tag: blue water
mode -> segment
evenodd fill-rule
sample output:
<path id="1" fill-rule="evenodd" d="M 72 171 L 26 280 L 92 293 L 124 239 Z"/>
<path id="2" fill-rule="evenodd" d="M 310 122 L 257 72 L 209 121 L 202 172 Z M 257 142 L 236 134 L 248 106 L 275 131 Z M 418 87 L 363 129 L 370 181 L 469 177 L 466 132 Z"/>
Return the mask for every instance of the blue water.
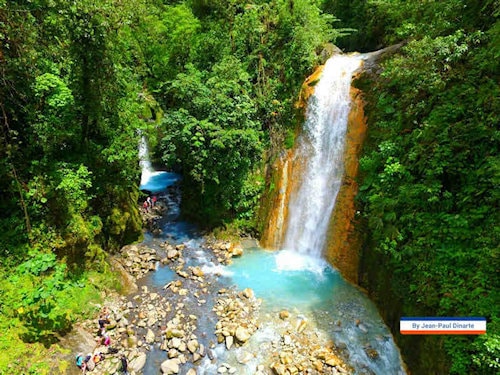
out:
<path id="1" fill-rule="evenodd" d="M 214 291 L 223 286 L 236 286 L 240 289 L 252 288 L 256 297 L 262 299 L 261 316 L 284 309 L 291 311 L 314 323 L 317 328 L 328 335 L 338 346 L 347 348 L 349 355 L 349 362 L 355 369 L 356 374 L 375 374 L 379 375 L 404 374 L 399 353 L 391 335 L 381 318 L 374 304 L 358 289 L 343 279 L 337 270 L 328 265 L 324 260 L 286 250 L 271 252 L 254 247 L 245 248 L 243 257 L 233 259 L 233 264 L 226 266 L 213 263 L 213 259 L 203 247 L 203 242 L 195 226 L 189 223 L 178 220 L 179 209 L 178 205 L 179 201 L 171 196 L 173 191 L 168 192 L 168 187 L 175 185 L 181 178 L 178 174 L 166 172 L 152 172 L 139 188 L 154 193 L 164 193 L 168 209 L 160 224 L 162 232 L 158 237 L 145 232 L 144 243 L 156 249 L 166 239 L 172 244 L 186 244 L 184 255 L 187 265 L 200 266 L 206 274 L 212 273 L 218 280 L 219 286 L 211 285 Z M 198 321 L 199 331 L 208 333 L 205 337 L 198 338 L 208 348 L 208 340 L 215 340 L 213 333 L 216 321 L 211 312 L 213 300 L 207 295 L 208 303 L 202 306 L 191 305 L 193 314 L 197 309 L 200 317 Z M 160 266 L 156 272 L 152 272 L 139 283 L 158 290 L 171 280 L 178 279 L 178 275 L 167 266 Z M 146 375 L 158 374 L 161 362 L 166 359 L 166 353 L 155 348 L 149 352 L 143 372 Z M 272 322 L 263 323 L 252 339 L 257 347 L 268 340 L 266 335 L 273 330 Z M 225 352 L 223 345 L 217 345 L 218 361 L 226 360 L 237 366 L 233 351 Z M 198 368 L 199 373 L 207 375 L 215 373 L 214 364 L 207 363 Z M 368 358 L 364 348 L 374 348 L 381 356 L 375 360 Z M 242 374 L 251 374 L 254 369 L 248 370 L 243 366 L 238 370 Z M 187 370 L 185 366 L 180 373 L 184 374 Z"/>
<path id="2" fill-rule="evenodd" d="M 345 286 L 345 282 L 337 271 L 333 269 L 324 262 L 286 252 L 272 252 L 256 249 L 248 249 L 242 257 L 234 260 L 233 264 L 228 267 L 232 280 L 240 289 L 249 288 L 253 289 L 257 297 L 263 298 L 264 302 L 271 301 L 272 305 L 287 308 L 312 308 L 329 299 L 336 290 Z M 300 262 L 308 263 L 309 267 L 304 267 Z"/>
<path id="3" fill-rule="evenodd" d="M 141 181 L 143 181 L 139 187 L 140 190 L 144 190 L 148 191 L 152 193 L 157 193 L 165 191 L 169 187 L 173 185 L 179 181 L 181 177 L 180 175 L 175 173 L 162 171 L 148 172 L 142 172 L 147 174 L 143 177 Z"/>
<path id="4" fill-rule="evenodd" d="M 237 285 L 239 289 L 250 288 L 254 290 L 256 297 L 262 299 L 262 310 L 270 312 L 286 309 L 298 312 L 324 332 L 338 345 L 348 348 L 350 357 L 349 361 L 361 375 L 366 368 L 376 375 L 405 374 L 399 352 L 388 329 L 381 318 L 373 302 L 360 290 L 343 279 L 339 272 L 322 260 L 288 251 L 269 252 L 258 248 L 245 249 L 243 257 L 237 259 L 227 268 L 230 281 Z M 381 355 L 377 360 L 371 360 L 366 353 L 366 347 L 374 349 Z"/>

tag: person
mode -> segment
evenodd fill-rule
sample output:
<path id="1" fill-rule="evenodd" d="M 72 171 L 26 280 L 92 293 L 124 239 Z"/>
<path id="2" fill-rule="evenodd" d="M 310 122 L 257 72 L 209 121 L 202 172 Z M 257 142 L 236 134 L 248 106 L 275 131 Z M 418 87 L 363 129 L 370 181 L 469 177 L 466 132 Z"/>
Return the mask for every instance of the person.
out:
<path id="1" fill-rule="evenodd" d="M 152 206 L 152 201 L 150 196 L 148 196 L 146 202 L 147 200 L 148 206 L 150 209 Z"/>
<path id="2" fill-rule="evenodd" d="M 121 364 L 121 370 L 124 375 L 128 375 L 129 374 L 128 369 L 128 363 L 127 359 L 123 353 L 120 358 Z"/>
<path id="3" fill-rule="evenodd" d="M 147 211 L 148 213 L 148 203 L 149 202 L 145 201 L 144 200 L 143 207 L 146 213 Z"/>
<path id="4" fill-rule="evenodd" d="M 91 353 L 89 353 L 85 360 L 86 365 L 86 369 L 88 369 L 90 371 L 94 370 L 95 366 L 95 362 L 93 361 L 93 357 Z"/>
<path id="5" fill-rule="evenodd" d="M 102 317 L 101 316 L 99 320 L 98 318 L 99 330 L 102 336 L 105 331 L 105 326 L 111 322 L 106 318 Z"/>
<path id="6" fill-rule="evenodd" d="M 108 347 L 110 345 L 111 341 L 110 337 L 108 333 L 104 333 L 103 338 L 103 345 L 107 346 Z"/>
<path id="7" fill-rule="evenodd" d="M 87 362 L 86 364 L 85 358 L 82 353 L 79 353 L 76 357 L 76 365 L 81 369 L 83 374 L 85 374 L 86 370 Z"/>
<path id="8" fill-rule="evenodd" d="M 99 353 L 94 354 L 93 359 L 94 363 L 96 364 L 100 362 L 100 361 L 104 359 L 104 358 L 101 352 L 97 352 Z"/>
<path id="9" fill-rule="evenodd" d="M 157 198 L 155 194 L 152 198 L 152 206 L 154 207 L 156 204 Z"/>

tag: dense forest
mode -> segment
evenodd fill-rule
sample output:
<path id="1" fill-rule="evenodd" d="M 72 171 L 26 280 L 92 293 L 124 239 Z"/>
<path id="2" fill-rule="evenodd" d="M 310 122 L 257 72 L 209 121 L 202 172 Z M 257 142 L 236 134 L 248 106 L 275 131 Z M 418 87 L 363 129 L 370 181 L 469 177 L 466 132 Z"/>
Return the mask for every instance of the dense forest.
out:
<path id="1" fill-rule="evenodd" d="M 183 214 L 209 227 L 258 235 L 256 223 L 259 204 L 266 194 L 266 168 L 283 149 L 291 147 L 302 114 L 294 108 L 302 82 L 336 45 L 346 51 L 370 51 L 403 41 L 402 50 L 385 60 L 376 71 L 359 78 L 355 84 L 365 92 L 369 131 L 361 166 L 359 203 L 361 231 L 365 239 L 365 259 L 372 259 L 380 274 L 368 274 L 362 284 L 385 277 L 388 282 L 368 286 L 381 306 L 396 305 L 386 316 L 394 331 L 401 315 L 484 316 L 488 318 L 488 335 L 432 338 L 422 344 L 414 338 L 399 338 L 405 358 L 414 373 L 430 374 L 436 369 L 454 374 L 490 374 L 500 369 L 499 296 L 498 212 L 499 160 L 498 154 L 500 25 L 498 1 L 308 0 L 196 0 L 174 1 L 146 0 L 46 0 L 16 1 L 0 0 L 0 331 L 0 373 L 54 374 L 47 358 L 62 348 L 52 345 L 77 320 L 94 312 L 92 302 L 101 299 L 101 289 L 121 287 L 106 259 L 123 245 L 140 239 L 138 142 L 141 134 L 148 135 L 157 163 L 183 173 Z M 444 355 L 437 364 L 423 357 L 435 349 Z"/>

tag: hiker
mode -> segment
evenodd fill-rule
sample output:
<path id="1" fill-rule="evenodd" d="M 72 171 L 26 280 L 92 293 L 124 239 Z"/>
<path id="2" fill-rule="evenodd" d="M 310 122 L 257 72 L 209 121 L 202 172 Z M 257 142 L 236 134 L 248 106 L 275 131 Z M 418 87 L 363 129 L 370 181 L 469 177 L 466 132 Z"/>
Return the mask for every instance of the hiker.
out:
<path id="1" fill-rule="evenodd" d="M 111 341 L 110 337 L 108 333 L 104 333 L 102 341 L 103 345 L 105 345 L 106 347 L 110 347 L 109 346 L 111 342 Z"/>
<path id="2" fill-rule="evenodd" d="M 148 212 L 148 208 L 149 206 L 147 201 L 144 201 L 143 206 L 144 209 L 146 213 Z"/>
<path id="3" fill-rule="evenodd" d="M 151 208 L 152 206 L 152 201 L 150 196 L 148 196 L 146 202 L 148 203 L 148 207 Z"/>
<path id="4" fill-rule="evenodd" d="M 94 370 L 95 366 L 95 361 L 94 363 L 92 355 L 90 352 L 89 355 L 85 358 L 86 368 L 87 369 L 90 371 Z"/>
<path id="5" fill-rule="evenodd" d="M 79 353 L 76 357 L 76 363 L 77 367 L 79 367 L 82 371 L 82 373 L 85 373 L 86 369 L 87 362 L 86 364 L 85 359 L 85 358 L 82 353 Z"/>
<path id="6" fill-rule="evenodd" d="M 156 206 L 157 198 L 155 194 L 152 198 L 152 206 L 154 207 Z"/>
<path id="7" fill-rule="evenodd" d="M 100 362 L 104 359 L 104 357 L 101 352 L 97 352 L 99 353 L 94 354 L 93 358 L 92 358 L 95 364 L 99 363 Z"/>
<path id="8" fill-rule="evenodd" d="M 120 358 L 121 364 L 121 370 L 124 375 L 128 375 L 129 374 L 128 369 L 128 363 L 127 359 L 123 353 Z"/>

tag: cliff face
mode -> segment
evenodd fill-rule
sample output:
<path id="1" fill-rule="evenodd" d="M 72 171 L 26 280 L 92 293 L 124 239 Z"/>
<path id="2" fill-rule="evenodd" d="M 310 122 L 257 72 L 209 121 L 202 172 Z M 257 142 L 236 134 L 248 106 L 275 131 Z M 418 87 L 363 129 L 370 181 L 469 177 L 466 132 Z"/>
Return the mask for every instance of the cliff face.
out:
<path id="1" fill-rule="evenodd" d="M 355 222 L 356 210 L 354 200 L 358 190 L 357 178 L 360 153 L 365 136 L 367 127 L 364 112 L 362 94 L 361 90 L 351 87 L 351 109 L 349 114 L 344 161 L 344 176 L 342 185 L 338 194 L 336 202 L 330 223 L 330 228 L 328 232 L 327 247 L 325 253 L 325 258 L 340 271 L 345 278 L 354 283 L 358 283 L 358 271 L 361 242 L 358 235 L 355 231 Z"/>

